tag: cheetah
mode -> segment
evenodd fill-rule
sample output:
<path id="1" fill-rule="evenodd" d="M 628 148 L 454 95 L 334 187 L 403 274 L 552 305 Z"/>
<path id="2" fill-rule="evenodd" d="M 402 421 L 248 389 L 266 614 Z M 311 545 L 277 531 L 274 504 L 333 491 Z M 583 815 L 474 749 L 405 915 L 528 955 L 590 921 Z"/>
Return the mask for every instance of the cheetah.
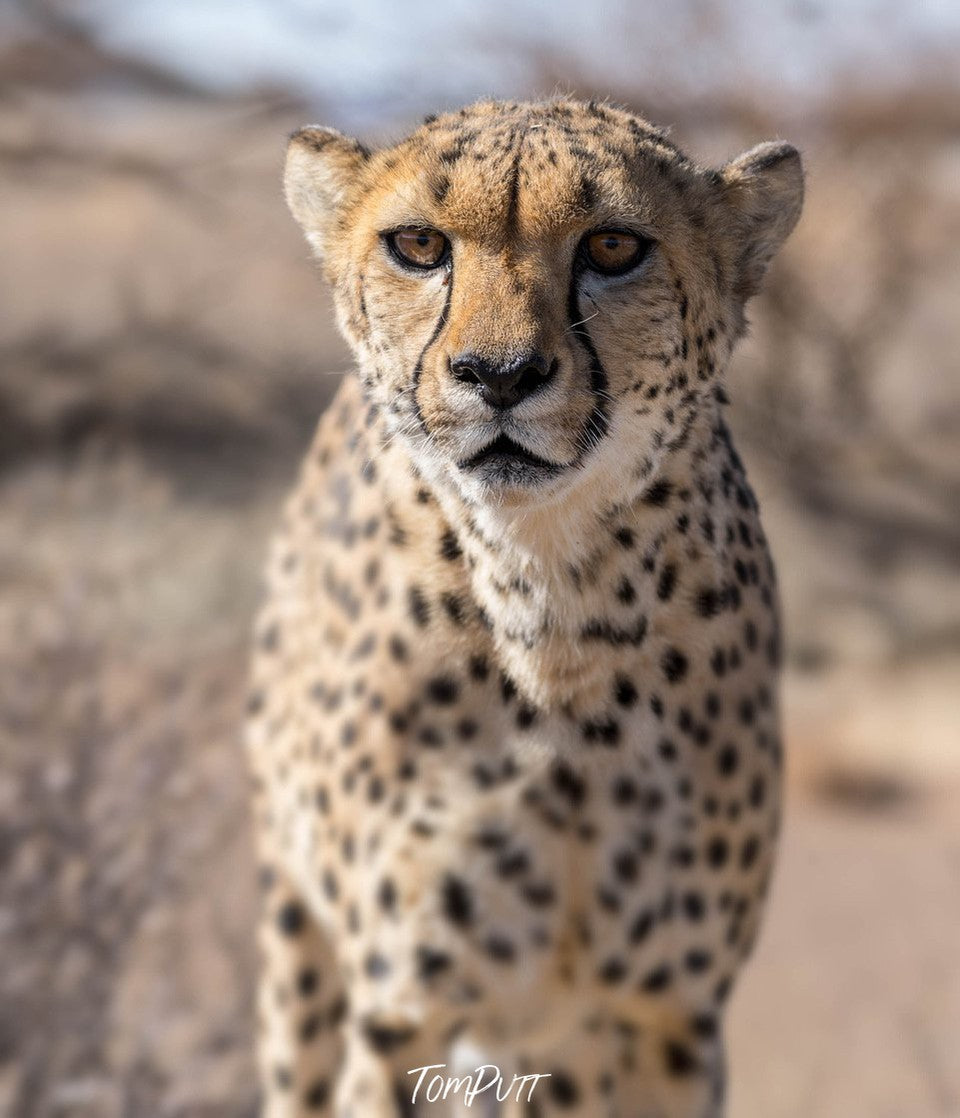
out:
<path id="1" fill-rule="evenodd" d="M 424 1067 L 449 1076 L 464 1045 L 510 1076 L 539 1076 L 500 1104 L 504 1117 L 717 1118 L 724 1113 L 723 1007 L 757 933 L 779 834 L 781 753 L 776 696 L 780 642 L 774 571 L 753 495 L 725 421 L 724 371 L 768 264 L 800 216 L 804 175 L 794 146 L 765 142 L 716 170 L 699 166 L 645 119 L 608 104 L 561 98 L 533 103 L 486 102 L 427 120 L 403 141 L 375 152 L 329 128 L 304 127 L 289 140 L 285 197 L 333 288 L 338 322 L 357 359 L 319 426 L 271 549 L 264 604 L 255 631 L 247 736 L 263 901 L 259 1047 L 266 1117 L 382 1118 L 452 1112 L 453 1099 L 412 1098 Z"/>

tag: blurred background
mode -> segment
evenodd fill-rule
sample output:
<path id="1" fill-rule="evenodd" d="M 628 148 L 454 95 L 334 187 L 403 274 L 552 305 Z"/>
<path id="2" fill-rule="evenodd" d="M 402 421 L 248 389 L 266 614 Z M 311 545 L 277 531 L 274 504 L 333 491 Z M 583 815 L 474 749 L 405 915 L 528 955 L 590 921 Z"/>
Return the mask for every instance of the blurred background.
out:
<path id="1" fill-rule="evenodd" d="M 267 534 L 317 418 L 349 362 L 320 282 L 281 199 L 279 179 L 286 132 L 309 120 L 338 126 L 375 143 L 401 134 L 419 116 L 488 94 L 609 96 L 674 129 L 674 138 L 703 161 L 716 163 L 765 138 L 787 137 L 805 150 L 809 195 L 804 218 L 752 309 L 752 331 L 731 369 L 732 416 L 781 570 L 789 649 L 784 700 L 791 771 L 783 853 L 764 936 L 731 1006 L 732 1118 L 957 1118 L 960 1114 L 960 130 L 960 5 L 952 0 L 677 0 L 673 3 L 387 0 L 0 0 L 0 1114 L 26 1118 L 253 1118 L 253 875 L 239 730 L 247 640 Z"/>

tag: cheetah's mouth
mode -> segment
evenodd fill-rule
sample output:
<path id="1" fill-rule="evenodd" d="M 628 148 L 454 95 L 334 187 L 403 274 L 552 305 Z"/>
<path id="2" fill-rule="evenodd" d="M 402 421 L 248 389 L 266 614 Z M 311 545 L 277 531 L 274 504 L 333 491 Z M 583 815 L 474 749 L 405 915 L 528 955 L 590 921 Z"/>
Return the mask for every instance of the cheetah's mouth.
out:
<path id="1" fill-rule="evenodd" d="M 555 473 L 561 469 L 561 465 L 539 457 L 504 434 L 500 434 L 495 440 L 470 457 L 457 463 L 459 468 L 466 471 L 480 471 L 488 475 L 504 475 L 501 480 L 521 480 L 523 475 L 534 473 Z"/>

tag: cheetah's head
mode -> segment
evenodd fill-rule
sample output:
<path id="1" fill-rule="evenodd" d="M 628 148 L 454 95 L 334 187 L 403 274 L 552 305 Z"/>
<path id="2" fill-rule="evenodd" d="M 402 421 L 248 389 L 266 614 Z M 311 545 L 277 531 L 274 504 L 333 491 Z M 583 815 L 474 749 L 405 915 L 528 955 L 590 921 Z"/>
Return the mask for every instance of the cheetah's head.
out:
<path id="1" fill-rule="evenodd" d="M 485 103 L 428 121 L 401 143 L 374 153 L 329 128 L 302 128 L 290 140 L 285 183 L 288 203 L 333 283 L 341 327 L 356 352 L 368 394 L 406 441 L 417 465 L 429 476 L 450 476 L 468 499 L 520 504 L 568 491 L 599 470 L 625 497 L 654 470 L 660 457 L 682 442 L 743 329 L 745 301 L 756 292 L 767 265 L 798 219 L 804 190 L 799 155 L 787 143 L 764 143 L 716 171 L 693 165 L 660 131 L 629 112 L 593 103 L 559 100 L 540 103 Z"/>

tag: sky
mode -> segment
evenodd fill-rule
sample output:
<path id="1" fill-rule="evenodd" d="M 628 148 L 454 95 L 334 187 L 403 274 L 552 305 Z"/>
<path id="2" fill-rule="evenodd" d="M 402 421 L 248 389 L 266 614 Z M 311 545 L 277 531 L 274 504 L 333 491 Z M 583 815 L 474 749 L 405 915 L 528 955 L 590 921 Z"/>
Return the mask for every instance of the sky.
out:
<path id="1" fill-rule="evenodd" d="M 296 89 L 345 123 L 361 124 L 454 104 L 485 94 L 528 93 L 542 78 L 537 58 L 557 59 L 554 70 L 603 88 L 665 88 L 684 93 L 765 89 L 785 102 L 798 103 L 828 95 L 838 79 L 898 81 L 931 54 L 960 67 L 960 0 L 600 0 L 351 0 L 350 4 L 323 0 L 70 0 L 69 11 L 89 22 L 109 44 L 159 60 L 199 82 L 220 89 L 238 89 L 257 83 Z"/>

